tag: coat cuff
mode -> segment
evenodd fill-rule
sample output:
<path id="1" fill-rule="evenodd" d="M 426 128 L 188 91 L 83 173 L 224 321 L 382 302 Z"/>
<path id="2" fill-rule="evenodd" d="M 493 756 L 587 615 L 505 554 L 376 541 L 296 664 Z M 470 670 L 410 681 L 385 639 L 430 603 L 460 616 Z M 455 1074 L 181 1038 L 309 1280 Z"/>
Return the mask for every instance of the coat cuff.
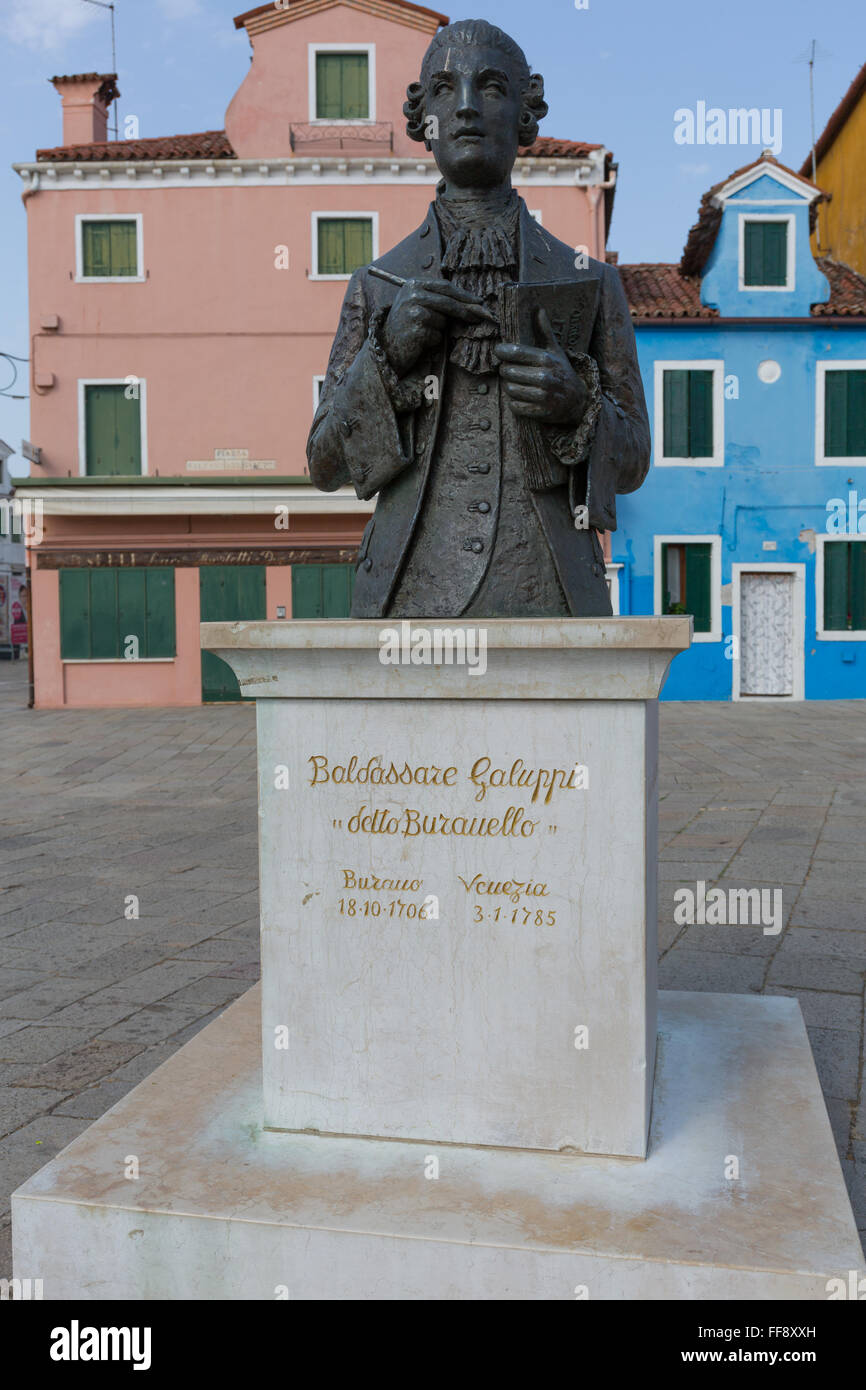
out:
<path id="1" fill-rule="evenodd" d="M 381 379 L 395 412 L 402 413 L 417 410 L 424 402 L 424 383 L 411 375 L 404 379 L 399 378 L 390 363 L 381 341 L 381 331 L 388 314 L 388 306 L 377 310 L 372 314 L 368 333 L 371 352 L 378 369 Z"/>
<path id="2" fill-rule="evenodd" d="M 585 461 L 588 457 L 593 444 L 602 408 L 602 395 L 599 371 L 596 361 L 587 354 L 568 354 L 572 365 L 585 384 L 588 392 L 588 402 L 580 424 L 575 428 L 550 430 L 548 436 L 549 445 L 556 458 L 565 466 L 571 467 Z"/>

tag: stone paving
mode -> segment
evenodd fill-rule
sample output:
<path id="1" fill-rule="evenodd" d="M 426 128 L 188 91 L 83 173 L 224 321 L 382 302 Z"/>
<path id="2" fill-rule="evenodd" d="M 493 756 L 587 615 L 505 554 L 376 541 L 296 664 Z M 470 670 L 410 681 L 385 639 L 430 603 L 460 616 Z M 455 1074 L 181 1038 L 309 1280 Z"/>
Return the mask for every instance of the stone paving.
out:
<path id="1" fill-rule="evenodd" d="M 0 663 L 0 698 L 5 772 L 0 820 L 0 1275 L 10 1273 L 9 1194 L 257 979 L 258 951 L 254 715 L 249 706 L 215 706 L 189 710 L 27 711 L 25 664 Z M 866 978 L 866 706 L 842 702 L 784 706 L 673 704 L 661 707 L 660 832 L 660 983 L 663 988 L 792 995 L 801 1002 L 860 1232 L 866 1236 L 866 1099 L 863 1087 L 864 985 Z M 675 892 L 701 881 L 720 887 L 782 889 L 782 928 L 766 935 L 760 925 L 706 926 L 675 923 Z"/>

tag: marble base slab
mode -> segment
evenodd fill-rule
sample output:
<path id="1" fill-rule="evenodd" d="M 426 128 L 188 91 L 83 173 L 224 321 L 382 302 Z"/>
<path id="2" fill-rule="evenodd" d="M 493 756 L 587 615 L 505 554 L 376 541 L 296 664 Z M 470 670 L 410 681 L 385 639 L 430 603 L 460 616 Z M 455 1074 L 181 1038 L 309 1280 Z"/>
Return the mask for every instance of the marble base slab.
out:
<path id="1" fill-rule="evenodd" d="M 45 1299 L 301 1299 L 326 1300 L 825 1299 L 828 1279 L 862 1272 L 863 1259 L 798 1003 L 788 998 L 664 992 L 660 995 L 658 1055 L 650 1151 L 646 1160 L 268 1132 L 263 1129 L 258 989 L 245 995 L 12 1195 L 14 1275 L 42 1279 Z M 132 1155 L 138 1159 L 138 1179 L 125 1178 Z"/>

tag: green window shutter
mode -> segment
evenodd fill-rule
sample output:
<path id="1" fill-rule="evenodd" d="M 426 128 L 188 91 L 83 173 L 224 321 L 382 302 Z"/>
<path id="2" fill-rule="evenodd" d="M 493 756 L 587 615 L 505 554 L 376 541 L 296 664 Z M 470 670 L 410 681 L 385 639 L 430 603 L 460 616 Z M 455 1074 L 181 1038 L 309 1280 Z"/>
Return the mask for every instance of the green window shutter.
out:
<path id="1" fill-rule="evenodd" d="M 82 660 L 90 658 L 90 572 L 85 569 L 61 569 L 59 573 L 59 591 L 61 650 L 61 658 L 67 660 Z"/>
<path id="2" fill-rule="evenodd" d="M 688 370 L 664 370 L 663 377 L 664 437 L 663 444 L 663 457 L 682 458 L 688 456 L 688 435 L 689 399 Z"/>
<path id="3" fill-rule="evenodd" d="M 711 457 L 713 452 L 713 372 L 708 370 L 688 371 L 689 383 L 689 443 L 687 457 L 703 458 Z"/>
<path id="4" fill-rule="evenodd" d="M 319 218 L 318 223 L 318 274 L 350 274 L 361 266 L 368 264 L 372 257 L 372 220 L 364 218 Z"/>
<path id="5" fill-rule="evenodd" d="M 88 476 L 137 476 L 141 474 L 141 426 L 140 399 L 127 399 L 125 386 L 121 384 L 85 386 L 85 415 L 86 467 Z"/>
<path id="6" fill-rule="evenodd" d="M 110 223 L 86 221 L 81 224 L 82 232 L 82 274 L 88 277 L 107 276 L 111 275 L 110 236 Z"/>
<path id="7" fill-rule="evenodd" d="M 827 542 L 824 546 L 824 629 L 832 631 L 844 631 L 848 628 L 849 542 Z"/>
<path id="8" fill-rule="evenodd" d="M 866 457 L 866 371 L 860 370 L 851 371 L 832 369 L 825 373 L 825 412 L 824 445 L 826 457 Z"/>
<path id="9" fill-rule="evenodd" d="M 852 540 L 848 545 L 849 556 L 848 569 L 848 599 L 849 631 L 863 631 L 866 627 L 866 542 Z"/>
<path id="10" fill-rule="evenodd" d="M 175 593 L 175 573 L 173 568 L 154 568 L 145 569 L 146 587 L 146 656 L 151 657 L 174 657 L 176 652 Z"/>
<path id="11" fill-rule="evenodd" d="M 671 369 L 663 372 L 663 458 L 704 458 L 713 456 L 713 372 L 708 370 Z"/>
<path id="12" fill-rule="evenodd" d="M 135 276 L 139 273 L 137 255 L 137 226 L 135 220 L 125 221 L 113 220 L 105 221 L 85 221 L 82 225 L 82 269 L 85 277 L 122 277 Z"/>
<path id="13" fill-rule="evenodd" d="M 318 119 L 333 120 L 367 119 L 369 114 L 368 55 L 364 53 L 317 53 L 316 58 L 316 115 Z"/>
<path id="14" fill-rule="evenodd" d="M 751 221 L 744 224 L 744 282 L 746 286 L 764 287 L 769 286 L 784 286 L 787 278 L 787 244 L 788 224 L 784 222 L 759 222 Z"/>
<path id="15" fill-rule="evenodd" d="M 691 543 L 685 545 L 685 568 L 686 576 L 684 605 L 687 613 L 693 614 L 695 632 L 708 632 L 711 628 L 711 545 L 707 543 Z"/>

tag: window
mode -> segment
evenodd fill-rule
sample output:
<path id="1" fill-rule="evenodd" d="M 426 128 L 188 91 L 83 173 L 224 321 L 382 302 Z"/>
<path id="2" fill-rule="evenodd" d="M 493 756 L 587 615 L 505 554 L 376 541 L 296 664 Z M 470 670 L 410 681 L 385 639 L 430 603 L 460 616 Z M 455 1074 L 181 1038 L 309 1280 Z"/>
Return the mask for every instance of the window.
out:
<path id="1" fill-rule="evenodd" d="M 82 473 L 88 476 L 138 476 L 145 472 L 143 438 L 143 407 L 145 383 L 132 377 L 122 382 L 82 382 L 80 405 L 81 451 Z"/>
<path id="2" fill-rule="evenodd" d="M 663 615 L 692 614 L 694 642 L 721 640 L 721 550 L 719 536 L 699 536 L 655 536 L 654 541 L 654 612 Z"/>
<path id="3" fill-rule="evenodd" d="M 833 363 L 819 363 L 817 372 L 816 447 L 816 460 L 818 464 L 828 464 L 844 459 L 846 463 L 866 464 L 866 361 Z"/>
<path id="4" fill-rule="evenodd" d="M 142 232 L 142 215 L 105 214 L 98 217 L 80 215 L 76 216 L 76 280 L 86 282 L 103 282 L 143 281 Z"/>
<path id="5" fill-rule="evenodd" d="M 795 289 L 795 219 L 794 214 L 764 215 L 739 214 L 739 288 L 781 291 Z"/>
<path id="6" fill-rule="evenodd" d="M 350 121 L 375 121 L 375 44 L 308 44 L 309 80 L 309 118 L 311 122 Z"/>
<path id="7" fill-rule="evenodd" d="M 368 57 L 366 53 L 316 53 L 316 118 L 326 120 L 352 120 L 369 118 Z"/>
<path id="8" fill-rule="evenodd" d="M 174 569 L 160 568 L 134 568 L 60 569 L 60 588 L 61 657 L 65 660 L 105 660 L 173 658 L 175 654 L 175 612 Z"/>
<path id="9" fill-rule="evenodd" d="M 313 376 L 313 405 L 314 413 L 318 408 L 325 379 L 325 374 L 318 374 Z"/>
<path id="10" fill-rule="evenodd" d="M 820 537 L 818 573 L 818 607 L 819 621 L 818 636 L 837 640 L 856 635 L 860 641 L 866 638 L 866 540 L 852 539 L 831 539 Z"/>
<path id="11" fill-rule="evenodd" d="M 347 278 L 358 268 L 367 264 L 376 257 L 377 213 L 345 213 L 337 215 L 314 213 L 312 230 L 313 240 L 313 265 L 312 278 L 321 279 Z"/>
<path id="12" fill-rule="evenodd" d="M 700 360 L 655 363 L 655 462 L 660 465 L 689 465 L 722 466 L 724 459 L 724 396 L 723 363 L 718 361 Z"/>

